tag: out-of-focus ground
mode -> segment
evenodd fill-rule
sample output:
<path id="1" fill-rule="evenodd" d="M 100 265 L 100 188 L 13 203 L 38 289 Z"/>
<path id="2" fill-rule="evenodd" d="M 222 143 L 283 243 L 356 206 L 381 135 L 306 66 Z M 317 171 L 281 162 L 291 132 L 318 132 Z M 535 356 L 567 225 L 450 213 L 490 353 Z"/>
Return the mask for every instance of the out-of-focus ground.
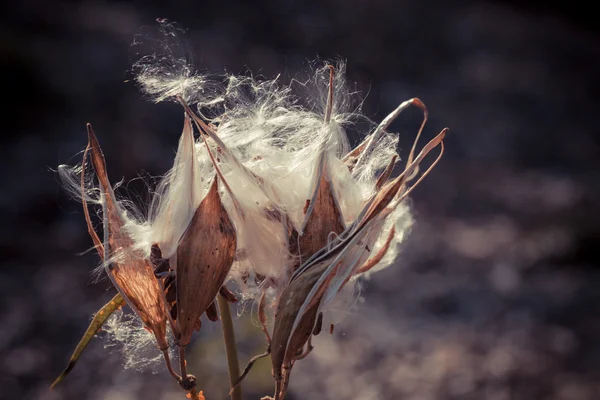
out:
<path id="1" fill-rule="evenodd" d="M 170 167 L 181 126 L 181 109 L 175 105 L 154 105 L 142 98 L 127 73 L 135 56 L 130 44 L 143 26 L 154 26 L 156 17 L 168 17 L 187 29 L 197 67 L 211 71 L 252 72 L 270 77 L 282 72 L 289 80 L 315 57 L 347 59 L 349 80 L 367 97 L 363 109 L 368 116 L 378 121 L 403 100 L 418 96 L 430 107 L 429 136 L 449 125 L 445 158 L 412 196 L 417 222 L 397 265 L 373 276 L 363 287 L 359 301 L 347 311 L 332 336 L 320 334 L 313 354 L 295 365 L 289 399 L 525 399 L 588 400 L 600 398 L 600 269 L 599 264 L 600 136 L 598 132 L 600 51 L 599 32 L 564 10 L 520 9 L 501 2 L 385 1 L 253 2 L 127 2 L 42 2 L 28 0 L 7 4 L 0 26 L 3 91 L 0 228 L 0 399 L 181 399 L 184 395 L 160 365 L 153 371 L 125 370 L 117 348 L 105 350 L 102 339 L 96 339 L 71 375 L 52 393 L 47 387 L 64 366 L 93 312 L 113 295 L 106 280 L 92 285 L 90 275 L 98 260 L 93 253 L 80 254 L 91 247 L 79 205 L 62 193 L 53 170 L 59 163 L 77 163 L 86 141 L 85 122 L 93 122 L 102 142 L 112 180 L 162 174 Z M 196 374 L 208 400 L 226 399 L 227 372 L 218 323 L 206 323 L 194 346 L 190 370 Z M 264 349 L 263 336 L 247 314 L 236 321 L 242 361 Z M 273 393 L 269 362 L 262 360 L 244 383 L 245 400 Z M 401 132 L 401 155 L 405 157 L 419 121 L 418 111 L 410 111 L 391 130 Z"/>

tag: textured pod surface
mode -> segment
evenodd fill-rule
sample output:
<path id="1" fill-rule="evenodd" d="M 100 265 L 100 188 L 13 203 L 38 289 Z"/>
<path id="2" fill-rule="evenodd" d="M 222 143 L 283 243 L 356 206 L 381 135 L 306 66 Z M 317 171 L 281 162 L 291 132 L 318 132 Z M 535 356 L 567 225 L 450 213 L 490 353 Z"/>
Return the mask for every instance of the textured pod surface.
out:
<path id="1" fill-rule="evenodd" d="M 104 156 L 92 128 L 88 124 L 88 132 L 92 163 L 101 185 L 103 192 L 103 206 L 105 238 L 104 249 L 105 253 L 104 260 L 106 267 L 107 273 L 119 291 L 135 312 L 139 315 L 145 326 L 153 332 L 160 348 L 164 349 L 168 347 L 166 339 L 166 308 L 161 288 L 149 261 L 140 257 L 133 249 L 133 240 L 124 230 L 124 220 L 122 211 L 114 196 L 113 190 L 107 175 Z"/>
<path id="2" fill-rule="evenodd" d="M 221 201 L 218 191 L 218 182 L 216 177 L 207 195 L 200 204 L 192 220 L 177 249 L 177 317 L 178 345 L 183 346 L 188 344 L 195 329 L 199 327 L 200 317 L 211 305 L 224 282 L 233 262 L 236 248 L 236 234 L 232 223 Z"/>
<path id="3" fill-rule="evenodd" d="M 307 271 L 295 279 L 292 280 L 281 296 L 277 310 L 274 324 L 271 347 L 271 354 L 273 370 L 275 374 L 280 373 L 282 366 L 291 360 L 295 355 L 301 351 L 311 334 L 315 323 L 318 307 L 316 304 L 308 309 L 306 313 L 301 317 L 301 321 L 292 335 L 292 330 L 299 311 L 311 289 L 320 277 L 328 265 L 325 262 Z"/>
<path id="4" fill-rule="evenodd" d="M 334 193 L 327 165 L 324 160 L 324 164 L 321 169 L 313 197 L 310 201 L 302 234 L 298 237 L 299 248 L 299 252 L 302 259 L 307 259 L 320 249 L 326 245 L 332 233 L 339 234 L 344 230 L 343 217 Z"/>

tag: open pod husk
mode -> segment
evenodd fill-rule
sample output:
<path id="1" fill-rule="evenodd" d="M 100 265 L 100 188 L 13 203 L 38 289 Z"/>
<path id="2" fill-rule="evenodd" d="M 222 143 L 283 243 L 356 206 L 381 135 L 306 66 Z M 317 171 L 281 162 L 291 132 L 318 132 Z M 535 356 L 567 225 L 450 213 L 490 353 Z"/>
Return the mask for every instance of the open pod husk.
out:
<path id="1" fill-rule="evenodd" d="M 105 159 L 92 127 L 88 124 L 88 135 L 91 152 L 91 160 L 102 190 L 102 198 L 104 230 L 104 262 L 106 273 L 127 303 L 141 319 L 145 327 L 153 333 L 161 350 L 169 348 L 166 336 L 167 313 L 162 290 L 149 261 L 141 257 L 134 249 L 134 242 L 124 228 L 125 222 L 123 212 L 116 199 L 107 175 Z"/>
<path id="2" fill-rule="evenodd" d="M 353 274 L 372 267 L 373 262 L 381 259 L 387 250 L 389 243 L 372 259 L 368 263 L 368 244 L 378 235 L 384 219 L 394 210 L 420 180 L 410 188 L 406 187 L 407 182 L 424 157 L 438 145 L 442 145 L 447 129 L 443 131 L 429 142 L 413 161 L 412 151 L 406 169 L 399 177 L 383 185 L 373 198 L 366 204 L 356 221 L 337 237 L 333 242 L 319 250 L 292 275 L 290 282 L 281 295 L 276 314 L 271 345 L 273 375 L 276 382 L 275 400 L 282 400 L 286 392 L 292 367 L 295 361 L 302 358 L 312 350 L 310 339 L 315 330 L 319 314 L 349 280 Z M 424 175 L 438 162 L 438 158 Z M 390 175 L 387 169 L 384 174 Z"/>

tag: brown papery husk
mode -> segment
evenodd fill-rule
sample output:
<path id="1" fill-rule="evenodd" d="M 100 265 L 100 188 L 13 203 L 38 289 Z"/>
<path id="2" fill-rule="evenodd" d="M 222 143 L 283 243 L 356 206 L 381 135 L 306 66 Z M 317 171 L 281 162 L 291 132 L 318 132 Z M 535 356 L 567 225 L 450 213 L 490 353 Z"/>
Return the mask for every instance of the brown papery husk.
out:
<path id="1" fill-rule="evenodd" d="M 327 153 L 324 142 L 321 147 L 316 170 L 318 174 L 315 180 L 315 186 L 311 199 L 307 201 L 305 208 L 305 217 L 303 222 L 301 235 L 294 228 L 289 239 L 289 248 L 292 254 L 296 253 L 300 256 L 292 269 L 293 273 L 301 264 L 303 259 L 308 259 L 316 252 L 327 244 L 331 234 L 340 234 L 345 228 L 343 221 L 343 216 L 333 188 Z M 324 123 L 326 127 L 330 125 L 331 115 L 333 109 L 334 95 L 334 79 L 335 71 L 333 65 L 329 65 L 329 88 Z"/>
<path id="2" fill-rule="evenodd" d="M 104 194 L 104 210 L 105 228 L 108 232 L 108 243 L 104 243 L 105 251 L 105 263 L 110 259 L 115 260 L 106 271 L 116 287 L 147 328 L 152 331 L 156 338 L 159 348 L 164 349 L 168 348 L 166 337 L 166 326 L 167 320 L 166 309 L 161 288 L 149 261 L 139 257 L 133 249 L 133 240 L 123 229 L 124 223 L 122 212 L 114 196 L 114 192 L 107 176 L 105 158 L 92 128 L 88 123 L 88 135 L 92 164 L 99 180 Z"/>
<path id="3" fill-rule="evenodd" d="M 212 303 L 224 282 L 233 262 L 236 250 L 237 238 L 233 224 L 222 203 L 218 190 L 218 181 L 216 177 L 206 197 L 202 200 L 181 240 L 177 250 L 177 309 L 176 340 L 178 345 L 182 347 L 189 344 L 193 331 L 199 327 L 199 321 L 201 316 Z"/>
<path id="4" fill-rule="evenodd" d="M 274 375 L 280 373 L 283 365 L 288 365 L 293 359 L 300 352 L 312 333 L 316 320 L 318 308 L 317 304 L 307 310 L 292 335 L 292 329 L 300 308 L 314 285 L 321 276 L 329 264 L 325 261 L 319 265 L 316 265 L 291 281 L 281 295 L 275 318 L 271 346 L 271 356 Z"/>
<path id="5" fill-rule="evenodd" d="M 328 276 L 320 283 L 317 291 L 312 294 L 309 302 L 302 315 L 298 316 L 304 303 L 316 284 L 335 258 L 348 244 L 332 249 L 328 255 L 307 268 L 302 272 L 293 277 L 289 285 L 284 291 L 279 301 L 279 306 L 275 321 L 272 350 L 273 367 L 282 365 L 291 360 L 302 347 L 310 335 L 314 322 L 323 294 L 336 274 L 339 266 L 336 266 L 328 272 Z M 353 232 L 341 243 L 348 243 L 365 228 L 368 222 L 378 216 L 403 189 L 407 177 L 429 151 L 441 143 L 445 135 L 445 130 L 425 146 L 423 150 L 401 176 L 383 187 L 375 197 L 361 221 L 353 228 Z M 377 262 L 381 259 L 389 246 L 389 242 L 380 254 L 376 255 Z M 294 323 L 299 317 L 299 323 L 294 331 Z"/>
<path id="6" fill-rule="evenodd" d="M 300 264 L 302 259 L 308 259 L 316 252 L 327 245 L 331 233 L 340 234 L 345 228 L 343 221 L 342 213 L 335 198 L 332 183 L 328 178 L 329 174 L 327 168 L 327 162 L 323 167 L 317 184 L 316 193 L 310 213 L 306 218 L 303 231 L 299 236 L 292 234 L 290 238 L 290 249 L 297 250 L 301 258 L 291 271 L 295 271 Z"/>

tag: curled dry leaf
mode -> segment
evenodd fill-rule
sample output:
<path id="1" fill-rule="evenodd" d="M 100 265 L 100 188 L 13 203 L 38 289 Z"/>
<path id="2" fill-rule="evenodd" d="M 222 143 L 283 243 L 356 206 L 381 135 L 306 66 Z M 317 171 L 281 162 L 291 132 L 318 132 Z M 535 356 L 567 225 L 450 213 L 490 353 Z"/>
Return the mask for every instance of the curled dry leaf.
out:
<path id="1" fill-rule="evenodd" d="M 417 98 L 413 98 L 401 103 L 397 108 L 384 118 L 374 131 L 369 135 L 354 149 L 344 156 L 343 161 L 352 173 L 357 170 L 359 165 L 365 162 L 384 133 L 394 120 L 406 109 L 413 104 L 424 112 L 424 118 L 410 154 L 414 153 L 415 146 L 426 123 L 428 118 L 428 111 L 423 102 Z M 409 160 L 408 164 L 410 164 L 411 160 L 409 156 Z"/>
<path id="2" fill-rule="evenodd" d="M 95 314 L 86 331 L 70 357 L 68 364 L 64 371 L 54 380 L 50 388 L 53 389 L 58 384 L 72 371 L 85 349 L 113 312 L 120 308 L 125 302 L 121 294 L 119 292 Z"/>

